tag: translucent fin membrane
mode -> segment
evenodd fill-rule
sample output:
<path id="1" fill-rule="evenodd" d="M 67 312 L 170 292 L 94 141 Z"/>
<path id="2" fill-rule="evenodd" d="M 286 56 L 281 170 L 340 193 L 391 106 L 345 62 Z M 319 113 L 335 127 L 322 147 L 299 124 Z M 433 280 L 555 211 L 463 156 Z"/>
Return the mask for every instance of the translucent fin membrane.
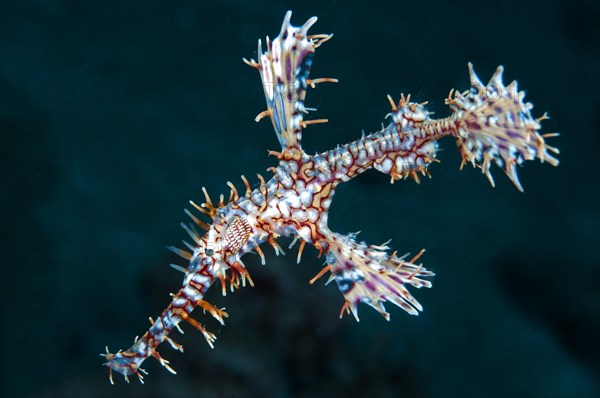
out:
<path id="1" fill-rule="evenodd" d="M 326 257 L 332 274 L 328 282 L 334 279 L 346 299 L 341 315 L 344 310 L 351 312 L 358 321 L 357 307 L 358 303 L 365 303 L 373 307 L 389 320 L 389 315 L 384 306 L 384 302 L 391 302 L 412 315 L 416 315 L 423 309 L 419 302 L 410 294 L 406 288 L 408 284 L 417 288 L 426 287 L 431 287 L 431 282 L 422 278 L 432 277 L 434 273 L 412 262 L 417 260 L 422 252 L 411 261 L 404 261 L 408 255 L 397 257 L 395 252 L 390 254 L 386 251 L 390 248 L 384 244 L 379 246 L 366 244 L 355 240 L 353 235 L 332 234 L 329 244 L 331 248 Z"/>
<path id="2" fill-rule="evenodd" d="M 479 167 L 493 186 L 494 181 L 490 172 L 491 163 L 495 163 L 505 172 L 519 190 L 523 191 L 516 172 L 516 166 L 527 160 L 539 159 L 555 166 L 559 163 L 557 159 L 550 155 L 549 151 L 558 154 L 558 150 L 546 144 L 543 136 L 539 134 L 540 122 L 548 117 L 545 114 L 535 120 L 531 115 L 532 103 L 523 103 L 525 92 L 518 92 L 516 80 L 505 87 L 502 79 L 503 67 L 499 66 L 485 87 L 481 82 L 469 62 L 471 89 L 465 92 L 452 91 L 446 101 L 453 113 L 451 117 L 457 127 L 457 144 L 463 160 L 461 167 L 467 162 Z"/>
<path id="3" fill-rule="evenodd" d="M 320 81 L 337 81 L 333 79 L 318 79 L 310 82 L 308 78 L 312 62 L 312 58 L 316 48 L 332 36 L 320 34 L 308 36 L 308 30 L 317 21 L 317 17 L 312 17 L 300 27 L 290 25 L 291 11 L 287 11 L 279 34 L 272 42 L 267 36 L 266 43 L 267 51 L 263 53 L 262 41 L 258 40 L 258 61 L 243 59 L 247 64 L 259 70 L 263 85 L 267 105 L 267 109 L 257 116 L 256 122 L 266 116 L 270 117 L 282 148 L 300 147 L 302 127 L 314 121 L 304 122 L 304 115 L 310 110 L 304 107 L 304 101 L 308 83 L 312 86 Z"/>

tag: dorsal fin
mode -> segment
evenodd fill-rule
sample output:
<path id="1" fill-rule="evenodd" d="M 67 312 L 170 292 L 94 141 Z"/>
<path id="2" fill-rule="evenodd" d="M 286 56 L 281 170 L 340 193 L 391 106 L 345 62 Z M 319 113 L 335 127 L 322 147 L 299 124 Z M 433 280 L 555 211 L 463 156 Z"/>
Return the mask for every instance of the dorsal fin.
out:
<path id="1" fill-rule="evenodd" d="M 258 41 L 258 62 L 251 60 L 243 60 L 249 65 L 259 70 L 265 94 L 267 109 L 257 116 L 257 121 L 266 116 L 270 117 L 282 149 L 300 147 L 302 128 L 311 122 L 304 120 L 304 114 L 308 113 L 308 109 L 304 105 L 304 101 L 308 84 L 318 83 L 319 81 L 311 82 L 308 78 L 315 50 L 320 44 L 329 39 L 332 35 L 307 35 L 309 28 L 317 21 L 317 17 L 312 17 L 300 27 L 290 25 L 291 11 L 287 11 L 279 35 L 271 41 L 267 37 L 266 44 L 267 50 L 263 53 L 261 40 Z M 320 79 L 320 81 L 336 81 L 335 79 Z"/>

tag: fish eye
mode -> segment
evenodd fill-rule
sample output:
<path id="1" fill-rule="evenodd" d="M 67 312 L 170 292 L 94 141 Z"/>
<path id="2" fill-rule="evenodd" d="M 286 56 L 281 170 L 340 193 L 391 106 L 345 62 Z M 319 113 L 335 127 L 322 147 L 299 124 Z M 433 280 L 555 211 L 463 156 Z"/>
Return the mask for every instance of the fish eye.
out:
<path id="1" fill-rule="evenodd" d="M 210 257 L 212 257 L 214 254 L 214 250 L 210 248 L 208 249 L 206 249 L 205 254 Z"/>

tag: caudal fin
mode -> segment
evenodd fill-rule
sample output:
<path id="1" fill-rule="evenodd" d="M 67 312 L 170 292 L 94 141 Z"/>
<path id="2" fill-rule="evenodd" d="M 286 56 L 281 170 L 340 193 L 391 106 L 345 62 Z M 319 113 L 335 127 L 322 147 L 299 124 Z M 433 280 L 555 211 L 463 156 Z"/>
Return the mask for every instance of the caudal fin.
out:
<path id="1" fill-rule="evenodd" d="M 494 181 L 490 172 L 491 163 L 496 163 L 507 175 L 519 190 L 523 191 L 516 172 L 516 166 L 527 160 L 538 159 L 542 162 L 546 161 L 555 167 L 560 162 L 548 152 L 559 153 L 558 149 L 546 144 L 544 138 L 558 135 L 557 133 L 540 135 L 541 121 L 549 117 L 545 114 L 538 118 L 533 118 L 531 114 L 532 104 L 524 102 L 525 91 L 518 92 L 516 80 L 505 87 L 502 80 L 503 67 L 499 66 L 485 87 L 477 76 L 470 62 L 469 65 L 471 89 L 462 93 L 452 90 L 446 101 L 453 113 L 451 117 L 457 129 L 456 133 L 457 145 L 463 160 L 461 168 L 468 162 L 475 166 L 480 167 L 494 187 Z"/>

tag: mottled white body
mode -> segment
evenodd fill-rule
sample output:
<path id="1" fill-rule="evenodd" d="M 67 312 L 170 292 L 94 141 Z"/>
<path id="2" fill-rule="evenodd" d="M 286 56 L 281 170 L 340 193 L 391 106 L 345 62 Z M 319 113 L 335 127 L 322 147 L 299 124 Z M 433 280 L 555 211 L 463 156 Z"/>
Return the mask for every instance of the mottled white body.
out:
<path id="1" fill-rule="evenodd" d="M 354 234 L 343 235 L 331 231 L 328 226 L 328 212 L 337 186 L 370 169 L 390 175 L 392 182 L 410 177 L 419 182 L 419 175 L 429 175 L 428 166 L 436 160 L 437 140 L 448 136 L 455 139 L 463 160 L 481 168 L 493 184 L 489 170 L 492 162 L 501 167 L 518 188 L 523 190 L 516 176 L 516 165 L 535 158 L 555 165 L 559 162 L 547 152 L 557 150 L 547 145 L 538 132 L 542 118 L 533 119 L 530 112 L 532 105 L 523 102 L 524 94 L 517 91 L 516 81 L 505 87 L 502 82 L 502 66 L 498 69 L 486 87 L 482 84 L 470 65 L 471 89 L 462 93 L 456 92 L 445 101 L 453 114 L 443 119 L 432 119 L 424 104 L 418 104 L 403 96 L 397 104 L 388 97 L 392 110 L 388 115 L 390 123 L 379 131 L 328 151 L 310 156 L 301 149 L 301 137 L 304 126 L 325 120 L 303 120 L 310 109 L 303 106 L 307 87 L 323 82 L 336 82 L 329 78 L 312 80 L 308 78 L 315 50 L 332 35 L 308 35 L 308 29 L 317 21 L 315 16 L 300 27 L 290 25 L 291 12 L 287 13 L 278 36 L 271 42 L 267 39 L 267 49 L 264 53 L 259 39 L 258 62 L 244 60 L 260 72 L 268 108 L 256 118 L 269 116 L 281 145 L 281 152 L 273 152 L 280 163 L 271 169 L 273 175 L 267 182 L 259 175 L 260 184 L 253 190 L 245 178 L 246 192 L 241 198 L 232 184 L 228 183 L 232 190 L 229 201 L 214 205 L 206 193 L 206 202 L 200 206 L 192 203 L 195 209 L 211 218 L 210 226 L 188 212 L 194 223 L 208 231 L 200 235 L 193 225 L 181 224 L 195 242 L 187 245 L 191 252 L 169 247 L 188 262 L 188 267 L 173 266 L 185 273 L 182 286 L 168 306 L 144 335 L 127 350 L 113 354 L 106 351 L 106 366 L 114 370 L 127 377 L 136 373 L 142 381 L 140 364 L 151 355 L 172 372 L 176 373 L 155 349 L 166 339 L 175 349 L 183 349 L 167 336 L 183 319 L 200 330 L 212 347 L 216 337 L 189 316 L 196 306 L 200 306 L 223 324 L 226 313 L 202 300 L 207 290 L 218 279 L 225 294 L 228 282 L 231 290 L 252 281 L 241 259 L 246 253 L 256 251 L 265 263 L 260 245 L 266 242 L 273 246 L 277 254 L 283 252 L 275 240 L 281 236 L 291 236 L 299 243 L 298 261 L 306 243 L 314 245 L 325 258 L 327 264 L 312 282 L 326 272 L 332 272 L 329 281 L 335 280 L 346 300 L 342 309 L 352 313 L 358 321 L 357 304 L 367 303 L 389 319 L 383 303 L 390 302 L 416 316 L 423 308 L 407 289 L 408 285 L 418 288 L 432 286 L 427 279 L 434 274 L 416 262 L 423 250 L 409 261 L 388 252 L 387 245 L 369 245 L 356 241 Z"/>

